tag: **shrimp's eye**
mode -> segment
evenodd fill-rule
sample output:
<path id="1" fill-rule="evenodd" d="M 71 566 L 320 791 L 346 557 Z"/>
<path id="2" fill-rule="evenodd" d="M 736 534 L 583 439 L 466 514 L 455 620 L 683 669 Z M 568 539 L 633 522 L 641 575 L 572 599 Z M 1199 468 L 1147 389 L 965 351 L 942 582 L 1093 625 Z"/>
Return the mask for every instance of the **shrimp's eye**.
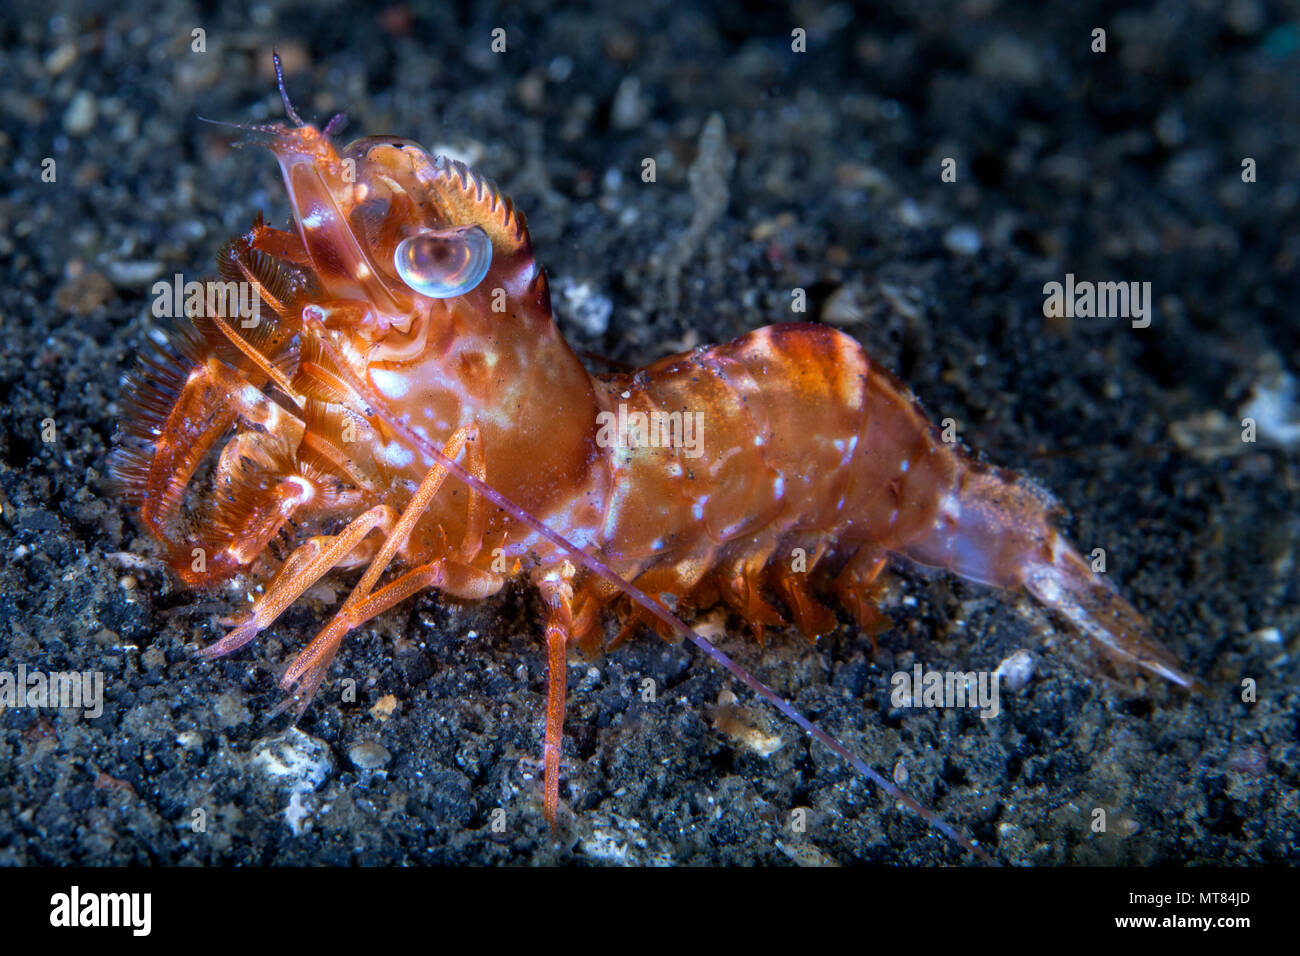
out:
<path id="1" fill-rule="evenodd" d="M 479 285 L 487 274 L 492 258 L 492 242 L 486 232 L 479 225 L 453 229 L 426 232 L 406 238 L 397 246 L 394 256 L 394 265 L 399 276 L 412 290 L 431 298 L 449 298 L 463 295 Z"/>

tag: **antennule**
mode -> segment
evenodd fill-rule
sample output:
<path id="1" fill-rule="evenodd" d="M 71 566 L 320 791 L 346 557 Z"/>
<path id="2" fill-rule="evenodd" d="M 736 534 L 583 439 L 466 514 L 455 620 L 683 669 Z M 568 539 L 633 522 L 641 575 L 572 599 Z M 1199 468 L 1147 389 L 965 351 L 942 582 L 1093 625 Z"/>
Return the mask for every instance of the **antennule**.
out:
<path id="1" fill-rule="evenodd" d="M 273 50 L 273 59 L 278 87 L 287 116 L 299 127 L 306 125 L 297 113 L 292 105 L 285 86 L 282 63 L 277 51 Z"/>
<path id="2" fill-rule="evenodd" d="M 345 126 L 348 118 L 346 112 L 339 112 L 331 118 L 322 131 L 323 135 L 327 138 L 331 137 Z"/>

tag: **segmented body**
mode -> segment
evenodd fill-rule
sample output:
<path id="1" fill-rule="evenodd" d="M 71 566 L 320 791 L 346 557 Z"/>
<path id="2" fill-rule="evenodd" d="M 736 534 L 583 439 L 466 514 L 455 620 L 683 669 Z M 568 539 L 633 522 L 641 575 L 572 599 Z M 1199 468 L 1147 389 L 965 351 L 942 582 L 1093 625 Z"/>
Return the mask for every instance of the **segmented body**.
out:
<path id="1" fill-rule="evenodd" d="M 829 632 L 837 621 L 815 595 L 828 584 L 865 628 L 879 627 L 871 590 L 891 553 L 1004 588 L 1024 587 L 1115 654 L 1181 684 L 1189 681 L 1149 637 L 1141 617 L 1051 528 L 1052 502 L 1027 482 L 977 463 L 936 431 L 907 390 L 845 334 L 817 325 L 781 325 L 660 361 L 634 373 L 592 377 L 559 334 L 521 215 L 488 183 L 464 167 L 392 138 L 363 140 L 338 153 L 315 127 L 258 127 L 280 162 L 294 208 L 294 232 L 257 225 L 222 254 L 221 277 L 252 284 L 263 312 L 253 324 L 201 311 L 137 375 L 112 471 L 182 578 L 206 586 L 240 572 L 266 579 L 265 593 L 209 653 L 228 654 L 257 635 L 312 583 L 337 568 L 367 567 L 353 594 L 283 678 L 309 701 L 347 631 L 425 587 L 467 598 L 485 598 L 513 575 L 526 574 L 545 597 L 551 690 L 548 708 L 546 810 L 556 814 L 566 654 L 575 643 L 594 651 L 602 644 L 601 611 L 620 597 L 619 577 L 670 606 L 726 602 L 758 631 L 791 617 L 811 637 Z M 572 545 L 602 560 L 615 576 L 588 574 L 557 541 L 447 475 L 425 444 L 431 443 Z M 608 440 L 609 422 L 636 415 L 694 416 L 696 443 Z M 271 576 L 275 540 L 287 557 Z M 379 582 L 393 560 L 400 570 Z"/>

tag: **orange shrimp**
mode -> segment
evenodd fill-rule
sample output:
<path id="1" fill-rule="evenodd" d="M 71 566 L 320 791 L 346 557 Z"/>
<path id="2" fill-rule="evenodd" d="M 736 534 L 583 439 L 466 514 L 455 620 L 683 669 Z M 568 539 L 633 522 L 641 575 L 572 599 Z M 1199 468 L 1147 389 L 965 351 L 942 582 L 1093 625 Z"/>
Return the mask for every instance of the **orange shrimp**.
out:
<path id="1" fill-rule="evenodd" d="M 810 638 L 831 633 L 837 620 L 816 595 L 825 584 L 873 636 L 882 623 L 873 598 L 879 575 L 891 554 L 1003 589 L 1024 589 L 1114 656 L 1185 687 L 1193 682 L 1149 635 L 1144 619 L 1053 529 L 1054 502 L 1025 479 L 977 463 L 934 428 L 908 390 L 848 336 L 818 324 L 786 324 L 760 329 L 732 342 L 665 358 L 634 373 L 591 376 L 558 331 L 522 215 L 484 177 L 392 136 L 364 139 L 336 152 L 329 134 L 299 120 L 284 95 L 292 126 L 242 127 L 267 143 L 279 163 L 294 211 L 292 232 L 257 223 L 220 258 L 220 279 L 252 286 L 260 312 L 253 323 L 198 309 L 165 353 L 147 359 L 128 387 L 132 401 L 112 461 L 112 472 L 177 573 L 191 585 L 210 585 L 239 573 L 261 577 L 271 542 L 284 538 L 293 548 L 247 613 L 206 654 L 227 655 L 250 641 L 331 570 L 366 567 L 347 600 L 281 678 L 303 712 L 348 632 L 418 592 L 432 587 L 462 600 L 484 599 L 524 574 L 545 599 L 549 684 L 544 750 L 544 813 L 556 821 L 568 649 L 600 649 L 602 609 L 628 598 L 628 621 L 691 637 L 811 733 L 952 836 L 952 832 L 689 630 L 672 609 L 724 602 L 759 633 L 790 618 Z"/>

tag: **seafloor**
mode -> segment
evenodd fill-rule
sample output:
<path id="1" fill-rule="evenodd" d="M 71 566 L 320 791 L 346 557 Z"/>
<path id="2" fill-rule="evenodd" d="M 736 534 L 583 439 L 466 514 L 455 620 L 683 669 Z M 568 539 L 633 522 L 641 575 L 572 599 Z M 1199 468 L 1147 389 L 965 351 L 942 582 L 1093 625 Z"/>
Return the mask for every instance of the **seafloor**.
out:
<path id="1" fill-rule="evenodd" d="M 269 66 L 277 45 L 300 111 L 318 122 L 346 108 L 350 135 L 394 133 L 471 159 L 527 213 L 564 332 L 577 347 L 631 363 L 797 317 L 847 329 L 986 459 L 1036 477 L 1069 508 L 1065 528 L 1085 552 L 1105 548 L 1107 571 L 1204 687 L 1193 694 L 1090 664 L 1078 639 L 1024 598 L 915 569 L 894 568 L 879 650 L 848 626 L 816 647 L 779 631 L 760 649 L 736 619 L 721 618 L 720 645 L 915 796 L 1010 864 L 1253 864 L 1300 860 L 1300 660 L 1296 549 L 1300 510 L 1296 206 L 1300 196 L 1300 17 L 1285 3 L 1017 4 L 987 0 L 769 8 L 653 1 L 594 9 L 391 6 L 374 10 L 335 3 L 173 4 L 18 4 L 0 21 L 0 160 L 8 186 L 0 207 L 0 491 L 0 671 L 102 671 L 103 715 L 9 706 L 0 717 L 0 863 L 967 863 L 971 857 L 882 796 L 689 649 L 646 636 L 571 670 L 562 823 L 554 839 L 540 816 L 537 774 L 545 688 L 538 599 L 520 586 L 474 607 L 424 596 L 353 636 L 298 731 L 274 717 L 276 675 L 329 613 L 319 590 L 253 646 L 218 664 L 194 658 L 244 592 L 190 593 L 154 563 L 152 545 L 105 482 L 105 461 L 121 408 L 120 378 L 155 329 L 149 290 L 159 277 L 205 275 L 220 244 L 262 212 L 282 223 L 288 208 L 270 155 L 229 147 L 230 131 L 198 119 L 263 122 L 283 115 Z M 919 663 L 941 670 L 990 670 L 1024 648 L 1034 672 L 989 721 L 967 710 L 899 709 L 890 702 L 889 675 Z M 1043 317 L 1043 284 L 1065 279 L 1151 283 L 1152 321 Z M 722 142 L 700 137 L 713 113 L 726 123 Z M 794 287 L 807 290 L 808 312 L 791 315 Z M 657 183 L 641 181 L 643 158 L 656 159 Z M 1242 441 L 1242 418 L 1255 419 L 1257 441 Z M 806 30 L 806 53 L 791 50 L 793 29 Z"/>

